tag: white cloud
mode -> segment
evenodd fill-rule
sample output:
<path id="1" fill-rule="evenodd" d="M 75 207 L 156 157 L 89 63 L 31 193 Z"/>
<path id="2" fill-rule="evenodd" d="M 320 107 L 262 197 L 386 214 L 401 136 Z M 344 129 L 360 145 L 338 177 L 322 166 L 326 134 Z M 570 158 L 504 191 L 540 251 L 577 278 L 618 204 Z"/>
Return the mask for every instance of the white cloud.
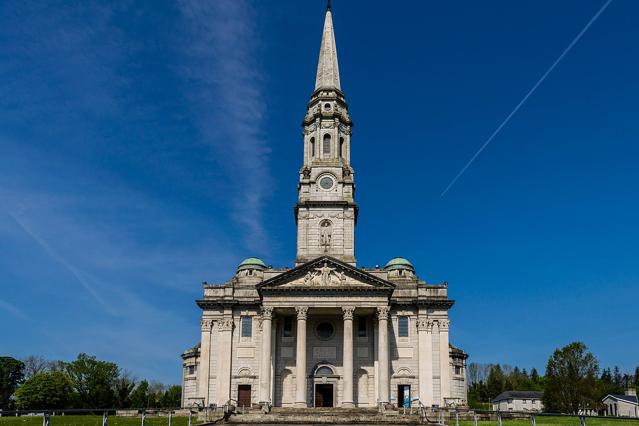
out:
<path id="1" fill-rule="evenodd" d="M 261 89 L 260 69 L 256 60 L 258 34 L 256 33 L 254 12 L 245 0 L 225 0 L 213 1 L 184 0 L 179 2 L 183 17 L 186 37 L 182 48 L 186 59 L 179 70 L 191 83 L 188 95 L 203 142 L 214 145 L 220 164 L 228 174 L 232 189 L 229 194 L 232 198 L 233 218 L 244 227 L 244 241 L 246 248 L 265 254 L 268 246 L 268 236 L 263 221 L 262 212 L 271 177 L 268 167 L 268 158 L 270 153 L 263 130 L 265 102 Z"/>

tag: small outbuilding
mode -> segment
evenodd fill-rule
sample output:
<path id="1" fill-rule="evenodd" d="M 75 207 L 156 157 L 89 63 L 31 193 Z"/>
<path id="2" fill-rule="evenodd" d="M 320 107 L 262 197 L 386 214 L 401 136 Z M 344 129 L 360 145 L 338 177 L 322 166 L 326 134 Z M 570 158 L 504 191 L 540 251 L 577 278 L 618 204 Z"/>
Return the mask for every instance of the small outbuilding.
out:
<path id="1" fill-rule="evenodd" d="M 517 411 L 521 412 L 526 411 L 535 412 L 539 412 L 543 411 L 543 405 L 542 400 L 543 392 L 535 391 L 505 391 L 492 400 L 492 409 L 495 411 Z"/>
<path id="2" fill-rule="evenodd" d="M 619 395 L 607 394 L 602 400 L 604 407 L 604 415 L 608 416 L 623 417 L 639 418 L 639 402 L 635 389 L 627 389 L 623 395 Z"/>

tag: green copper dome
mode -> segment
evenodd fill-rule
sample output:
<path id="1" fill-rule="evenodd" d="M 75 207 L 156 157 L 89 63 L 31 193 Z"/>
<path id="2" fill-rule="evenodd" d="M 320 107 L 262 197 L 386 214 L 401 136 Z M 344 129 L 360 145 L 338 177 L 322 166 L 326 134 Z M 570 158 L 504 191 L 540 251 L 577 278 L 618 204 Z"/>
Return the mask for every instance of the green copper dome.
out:
<path id="1" fill-rule="evenodd" d="M 250 257 L 245 259 L 239 264 L 237 269 L 238 271 L 246 269 L 266 269 L 266 264 L 260 259 L 256 257 Z"/>
<path id="2" fill-rule="evenodd" d="M 386 270 L 391 270 L 408 269 L 414 271 L 414 267 L 411 262 L 404 258 L 400 257 L 395 257 L 388 261 L 384 268 Z"/>

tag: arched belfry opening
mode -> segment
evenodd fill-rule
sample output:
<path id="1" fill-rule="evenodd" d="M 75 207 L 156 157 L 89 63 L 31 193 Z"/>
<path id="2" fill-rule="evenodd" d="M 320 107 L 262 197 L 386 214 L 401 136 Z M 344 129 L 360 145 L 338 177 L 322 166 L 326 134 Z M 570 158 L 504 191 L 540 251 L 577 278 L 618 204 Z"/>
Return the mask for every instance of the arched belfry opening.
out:
<path id="1" fill-rule="evenodd" d="M 331 137 L 328 133 L 324 135 L 323 140 L 322 150 L 323 158 L 330 158 L 331 148 Z"/>

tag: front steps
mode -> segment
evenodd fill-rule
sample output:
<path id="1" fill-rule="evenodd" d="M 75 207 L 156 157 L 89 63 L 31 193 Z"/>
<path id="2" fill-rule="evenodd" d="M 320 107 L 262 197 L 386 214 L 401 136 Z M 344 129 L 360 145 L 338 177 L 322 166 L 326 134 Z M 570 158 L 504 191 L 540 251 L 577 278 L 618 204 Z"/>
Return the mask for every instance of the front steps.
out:
<path id="1" fill-rule="evenodd" d="M 266 414 L 252 410 L 242 414 L 233 415 L 228 419 L 228 423 L 239 424 L 335 424 L 348 425 L 352 424 L 383 425 L 414 425 L 421 424 L 418 414 L 405 415 L 395 410 L 390 410 L 380 414 L 376 408 L 288 408 L 274 407 L 270 413 Z"/>

